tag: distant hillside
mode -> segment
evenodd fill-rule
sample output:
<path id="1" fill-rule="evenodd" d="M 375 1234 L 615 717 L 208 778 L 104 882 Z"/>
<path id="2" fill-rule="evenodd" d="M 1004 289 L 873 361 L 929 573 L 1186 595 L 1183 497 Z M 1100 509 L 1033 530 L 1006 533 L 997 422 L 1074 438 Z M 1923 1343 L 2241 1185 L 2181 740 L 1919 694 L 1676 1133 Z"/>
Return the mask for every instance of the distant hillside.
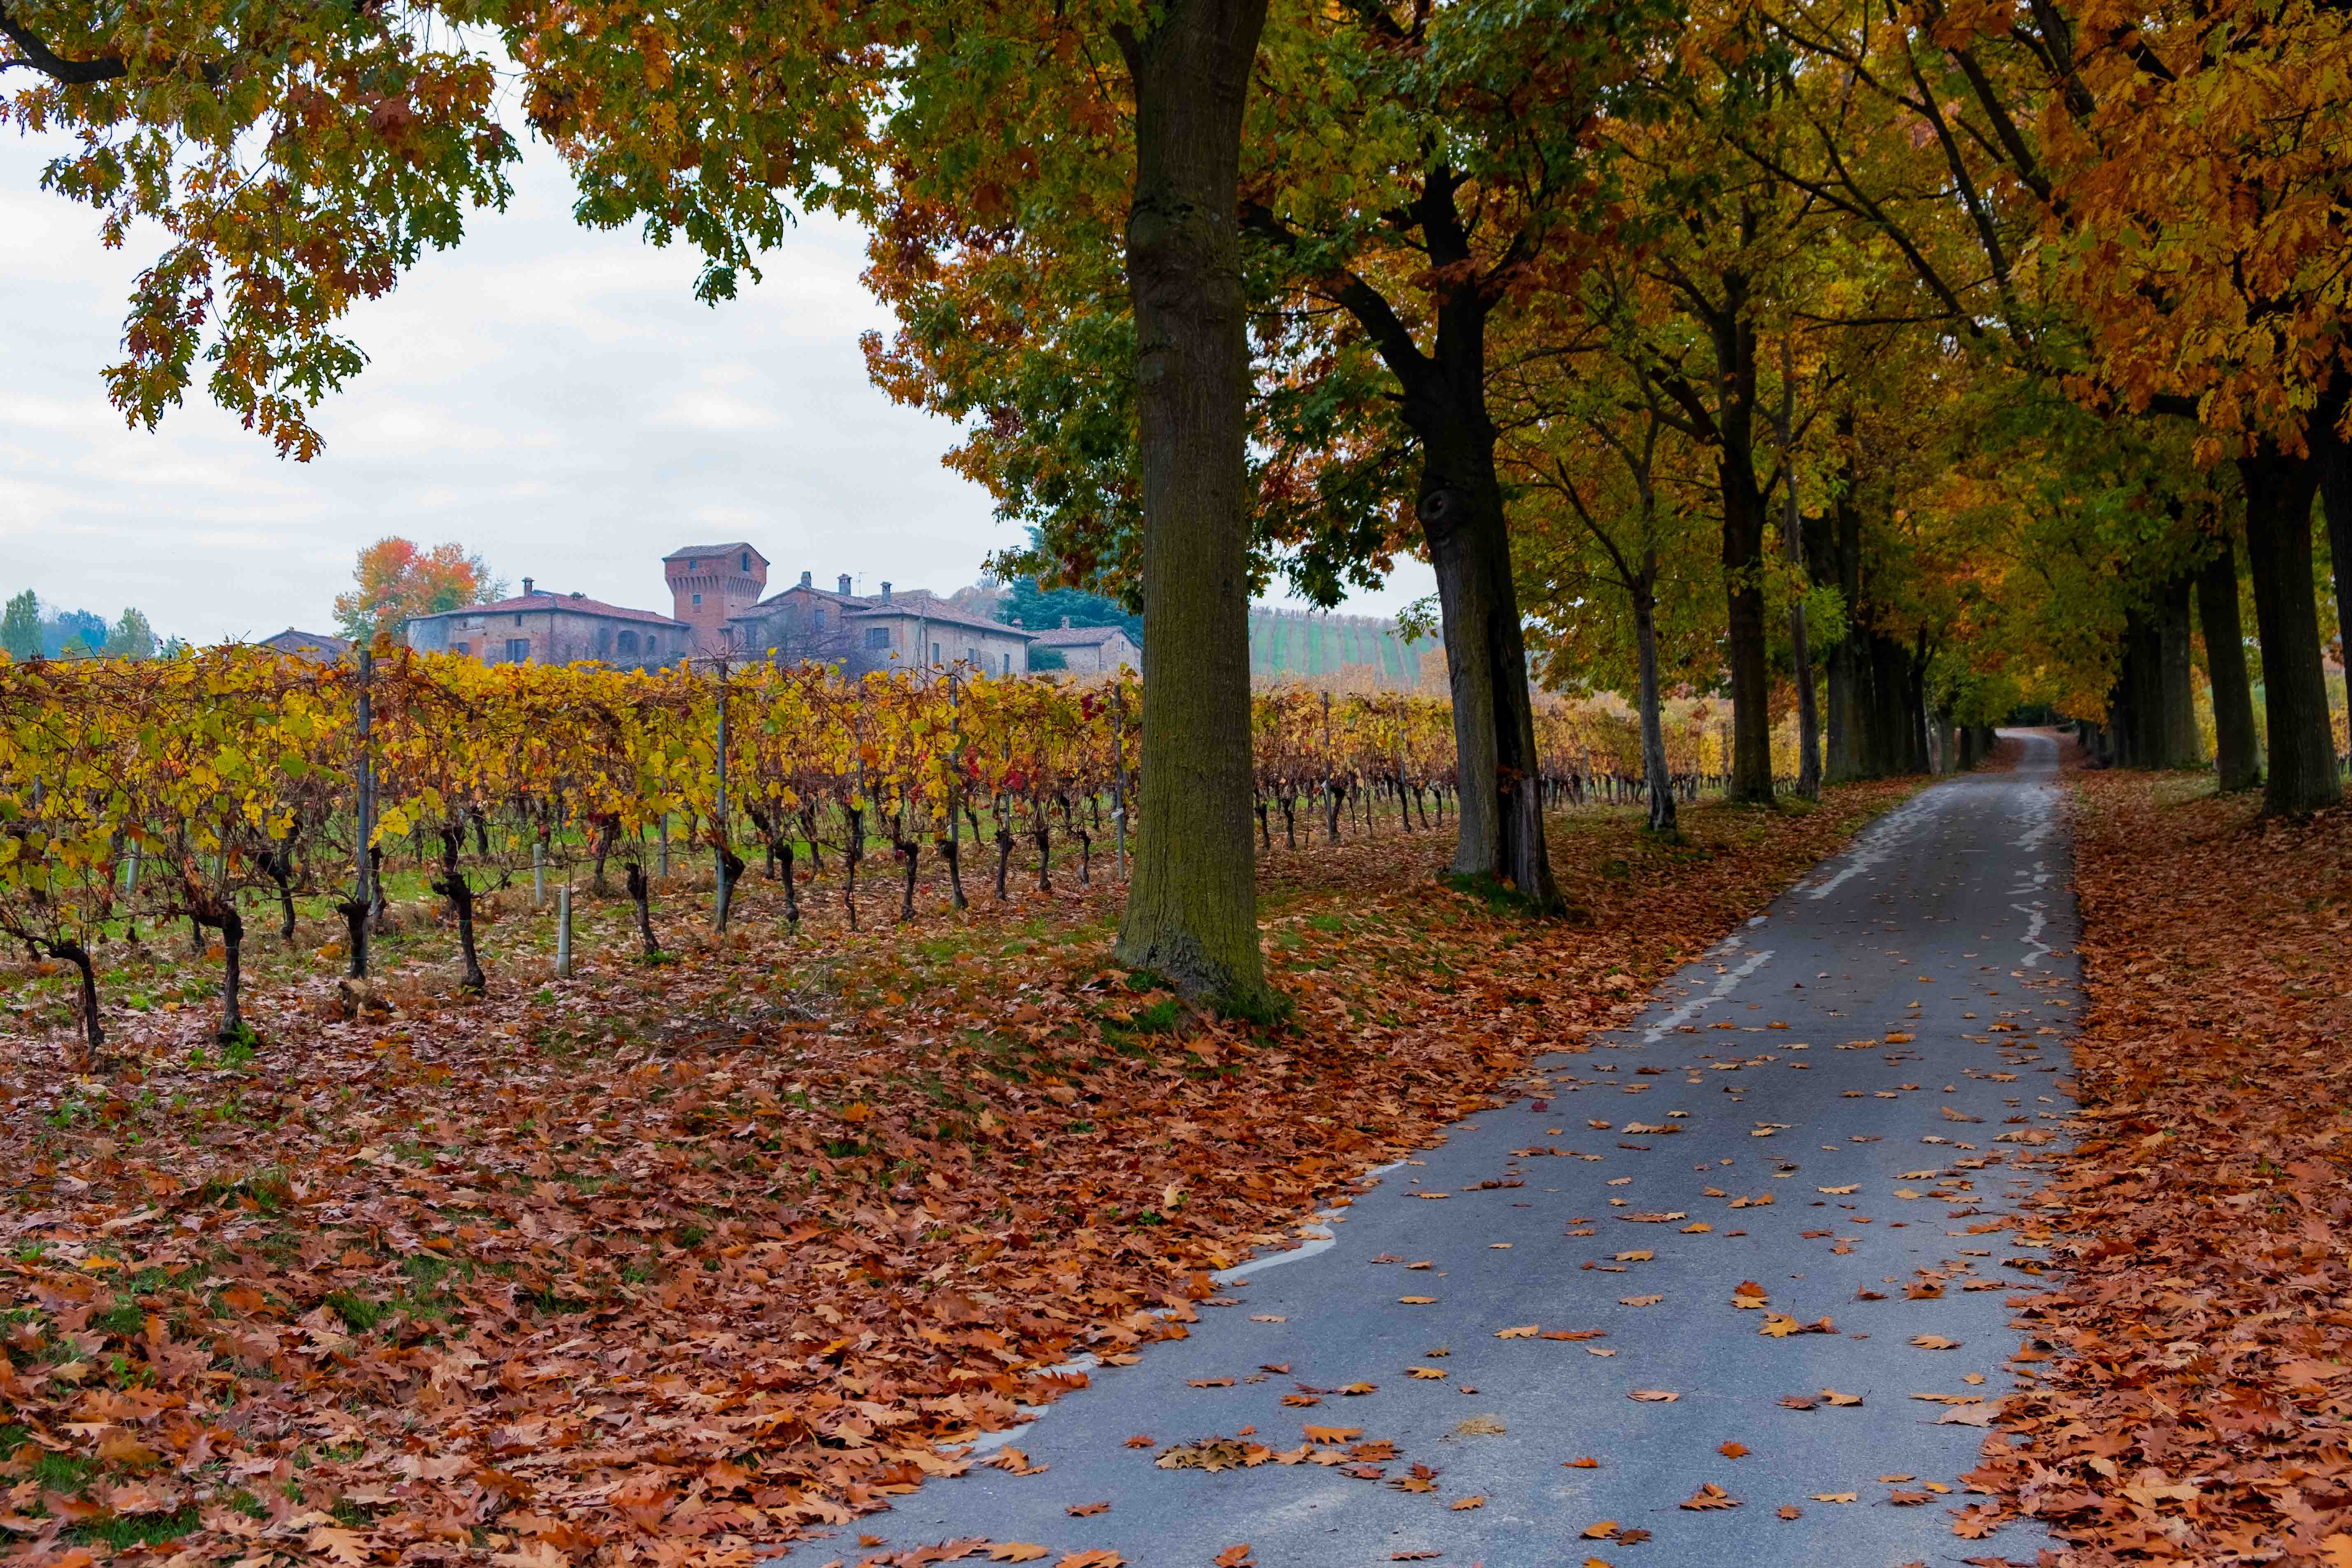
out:
<path id="1" fill-rule="evenodd" d="M 1441 646 L 1435 637 L 1408 640 L 1393 620 L 1281 609 L 1254 605 L 1249 611 L 1249 646 L 1254 683 L 1289 681 L 1346 689 L 1373 688 L 1404 691 L 1421 690 L 1428 681 L 1443 689 L 1443 658 L 1426 660 Z"/>

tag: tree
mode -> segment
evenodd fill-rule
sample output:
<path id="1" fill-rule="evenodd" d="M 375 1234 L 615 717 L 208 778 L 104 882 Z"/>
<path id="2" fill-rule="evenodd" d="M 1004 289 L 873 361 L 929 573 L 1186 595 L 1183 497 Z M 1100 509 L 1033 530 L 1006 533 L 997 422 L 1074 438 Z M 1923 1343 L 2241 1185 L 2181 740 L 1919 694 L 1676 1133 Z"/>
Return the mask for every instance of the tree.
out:
<path id="1" fill-rule="evenodd" d="M 2332 101 L 2349 43 L 2339 9 L 2307 0 L 2244 0 L 2117 8 L 2042 0 L 2019 13 L 1930 2 L 1888 27 L 1878 6 L 1844 0 L 1799 0 L 1767 15 L 1774 36 L 1838 89 L 1818 98 L 1803 161 L 1743 144 L 1759 165 L 1897 247 L 1954 333 L 2098 409 L 2194 421 L 2197 462 L 2235 467 L 2245 500 L 2245 540 L 2263 653 L 2272 752 L 2266 809 L 2305 811 L 2340 798 L 2318 635 L 2311 534 L 2311 503 L 2352 419 L 2352 345 L 2344 330 L 2341 276 L 2343 120 Z M 1940 181 L 1887 180 L 1895 160 L 1849 157 L 1852 119 L 1863 100 L 1876 100 L 1864 119 L 1935 154 L 1944 167 Z M 1929 203 L 1895 199 L 1927 189 Z"/>
<path id="2" fill-rule="evenodd" d="M 43 171 L 42 187 L 94 208 L 110 246 L 160 233 L 164 247 L 136 283 L 123 335 L 124 358 L 104 373 L 110 399 L 131 422 L 150 427 L 183 397 L 199 358 L 210 364 L 209 395 L 289 456 L 307 460 L 321 447 L 308 413 L 365 363 L 365 354 L 332 329 L 353 302 L 384 294 L 425 249 L 457 243 L 467 206 L 503 205 L 517 148 L 498 121 L 496 59 L 466 45 L 472 10 L 436 17 L 431 6 L 321 8 L 278 0 L 226 11 L 201 5 L 125 10 L 57 0 L 0 0 L 0 74 L 22 68 L 26 84 L 0 100 L 0 121 L 74 139 Z"/>
<path id="3" fill-rule="evenodd" d="M 108 626 L 103 616 L 86 609 L 58 612 L 44 620 L 42 631 L 42 646 L 44 653 L 56 658 L 81 658 L 92 656 L 101 650 L 108 635 Z"/>
<path id="4" fill-rule="evenodd" d="M 126 607 L 106 641 L 101 651 L 108 657 L 135 659 L 146 659 L 154 657 L 157 642 L 148 618 L 135 607 Z"/>
<path id="5" fill-rule="evenodd" d="M 1051 206 L 1108 169 L 1126 178 L 1113 229 L 1095 231 L 1094 258 L 1123 258 L 1129 371 L 1138 529 L 1134 552 L 1149 641 L 1140 833 L 1118 951 L 1123 962 L 1164 974 L 1185 994 L 1252 1013 L 1269 1007 L 1255 910 L 1246 616 L 1251 584 L 1246 306 L 1235 220 L 1244 114 L 1265 15 L 1265 0 L 1181 0 L 1154 7 L 900 0 L 869 8 L 737 3 L 585 28 L 565 8 L 517 7 L 509 47 L 533 76 L 530 112 L 575 163 L 589 220 L 614 224 L 642 216 L 656 239 L 682 234 L 706 253 L 705 294 L 721 298 L 784 216 L 777 191 L 866 211 L 903 204 L 930 226 L 885 231 L 877 247 L 905 246 L 911 268 L 960 241 L 999 249 L 1050 226 Z"/>
<path id="6" fill-rule="evenodd" d="M 1066 623 L 1074 627 L 1118 627 L 1140 647 L 1142 637 L 1143 619 L 1110 597 L 1067 586 L 1045 590 L 1034 577 L 1018 577 L 1008 583 L 994 613 L 997 619 L 1016 623 L 1030 630 L 1051 629 Z"/>
<path id="7" fill-rule="evenodd" d="M 408 618 L 491 602 L 505 596 L 505 584 L 492 579 L 482 558 L 452 541 L 424 551 L 404 538 L 391 536 L 360 551 L 355 569 L 356 589 L 335 599 L 334 615 L 345 635 L 358 641 L 370 641 L 381 632 L 397 636 Z"/>
<path id="8" fill-rule="evenodd" d="M 39 601 L 37 594 L 28 588 L 11 598 L 0 618 L 0 647 L 12 658 L 20 662 L 40 657 L 42 653 L 42 630 Z"/>

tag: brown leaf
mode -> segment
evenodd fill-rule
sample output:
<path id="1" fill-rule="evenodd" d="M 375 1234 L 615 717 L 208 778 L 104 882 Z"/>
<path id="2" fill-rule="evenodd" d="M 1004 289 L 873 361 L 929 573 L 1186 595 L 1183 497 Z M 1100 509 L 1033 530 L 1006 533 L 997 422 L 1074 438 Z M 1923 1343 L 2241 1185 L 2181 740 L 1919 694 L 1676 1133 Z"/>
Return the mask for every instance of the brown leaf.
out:
<path id="1" fill-rule="evenodd" d="M 1066 1507 L 1066 1513 L 1073 1517 L 1087 1517 L 1100 1514 L 1108 1510 L 1110 1504 L 1108 1500 L 1096 1502 L 1073 1505 Z"/>
<path id="2" fill-rule="evenodd" d="M 1723 1510 L 1740 1506 L 1739 1500 L 1731 1497 L 1717 1483 L 1706 1482 L 1691 1498 L 1683 1501 L 1678 1507 L 1690 1510 Z"/>

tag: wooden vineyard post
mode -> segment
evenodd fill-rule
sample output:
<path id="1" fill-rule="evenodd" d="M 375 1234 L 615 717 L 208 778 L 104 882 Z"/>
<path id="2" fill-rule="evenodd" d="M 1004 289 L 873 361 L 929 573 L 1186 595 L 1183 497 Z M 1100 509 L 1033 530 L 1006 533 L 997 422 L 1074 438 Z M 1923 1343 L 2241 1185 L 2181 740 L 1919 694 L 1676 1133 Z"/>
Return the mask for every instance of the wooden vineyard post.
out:
<path id="1" fill-rule="evenodd" d="M 728 868 L 729 856 L 726 782 L 729 752 L 727 667 L 723 656 L 717 665 L 718 687 L 716 738 L 716 782 L 714 800 L 715 927 L 721 935 L 727 931 L 731 898 L 731 882 Z"/>
<path id="2" fill-rule="evenodd" d="M 354 887 L 352 900 L 344 906 L 348 933 L 350 977 L 366 979 L 369 968 L 368 936 L 381 895 L 373 863 L 373 781 L 372 745 L 372 690 L 373 660 L 372 649 L 364 645 L 358 650 L 355 732 L 354 806 L 355 818 Z"/>

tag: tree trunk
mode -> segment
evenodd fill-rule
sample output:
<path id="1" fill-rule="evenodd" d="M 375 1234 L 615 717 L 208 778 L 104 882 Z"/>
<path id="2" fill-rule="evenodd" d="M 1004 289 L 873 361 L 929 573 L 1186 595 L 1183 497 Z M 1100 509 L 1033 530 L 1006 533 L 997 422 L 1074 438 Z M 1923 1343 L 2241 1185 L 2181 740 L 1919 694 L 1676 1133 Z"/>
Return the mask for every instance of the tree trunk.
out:
<path id="1" fill-rule="evenodd" d="M 1769 805 L 1774 794 L 1769 742 L 1769 672 L 1763 573 L 1764 506 L 1755 480 L 1752 438 L 1756 379 L 1754 325 L 1748 312 L 1745 280 L 1727 274 L 1727 301 L 1720 318 L 1712 323 L 1718 380 L 1717 479 L 1722 510 L 1721 555 L 1727 591 L 1727 641 L 1733 713 L 1733 730 L 1727 796 L 1733 802 Z"/>
<path id="2" fill-rule="evenodd" d="M 1907 684 L 1906 660 L 1902 647 L 1874 629 L 1867 634 L 1870 708 L 1867 717 L 1864 758 L 1865 776 L 1885 777 L 1908 771 L 1908 749 L 1905 738 L 1905 700 Z"/>
<path id="3" fill-rule="evenodd" d="M 2328 533 L 2338 620 L 2339 665 L 2352 671 L 2352 446 L 2329 435 L 2318 456 L 2322 500 Z M 2347 701 L 2352 701 L 2352 683 L 2347 683 Z"/>
<path id="4" fill-rule="evenodd" d="M 1156 652 L 1145 668 L 1141 820 L 1134 873 L 1116 952 L 1121 963 L 1165 975 L 1181 994 L 1253 1015 L 1274 1011 L 1259 940 L 1249 818 L 1252 776 L 1247 616 L 1250 507 L 1245 469 L 1250 367 L 1236 216 L 1244 102 L 1265 13 L 1265 0 L 1173 0 L 1145 30 L 1116 29 L 1134 89 L 1137 163 L 1125 247 L 1137 342 L 1136 380 L 1144 524 L 1141 560 L 1147 635 Z"/>
<path id="5" fill-rule="evenodd" d="M 1633 594 L 1639 679 L 1640 722 L 1644 771 L 1648 797 L 1648 829 L 1654 834 L 1669 836 L 1676 831 L 1676 807 L 1664 741 L 1655 624 L 1654 573 L 1656 553 L 1653 550 L 1644 557 L 1643 574 Z"/>
<path id="6" fill-rule="evenodd" d="M 79 1011 L 87 1053 L 85 1068 L 97 1070 L 103 1053 L 104 1037 L 92 962 L 86 946 L 76 941 L 65 939 L 47 942 L 51 953 L 74 964 L 77 970 Z"/>
<path id="7" fill-rule="evenodd" d="M 2263 768 L 2251 696 L 2240 614 L 2239 583 L 2232 542 L 2225 531 L 2218 541 L 2218 549 L 2198 575 L 2197 611 L 2202 630 L 2216 724 L 2218 787 L 2227 794 L 2254 787 L 2262 782 Z"/>
<path id="8" fill-rule="evenodd" d="M 225 954 L 221 1020 L 215 1037 L 224 1044 L 240 1038 L 247 1030 L 241 1011 L 241 947 L 244 931 L 242 921 L 232 896 L 225 901 L 218 928 L 221 931 Z"/>
<path id="9" fill-rule="evenodd" d="M 1859 625 L 1860 513 L 1852 498 L 1857 481 L 1854 460 L 1850 450 L 1854 421 L 1850 410 L 1838 416 L 1839 436 L 1850 453 L 1843 461 L 1840 491 L 1833 507 L 1834 529 L 1822 541 L 1842 596 L 1846 623 L 1843 635 L 1827 655 L 1827 692 L 1825 777 L 1833 784 L 1866 776 L 1863 731 L 1867 670 L 1862 662 L 1863 635 Z"/>
<path id="10" fill-rule="evenodd" d="M 459 865 L 464 828 L 462 818 L 442 831 L 443 853 L 443 876 L 432 887 L 448 900 L 458 926 L 463 968 L 460 989 L 476 996 L 486 993 L 486 977 L 479 963 L 474 923 L 474 894 Z"/>
<path id="11" fill-rule="evenodd" d="M 2285 457 L 2266 443 L 2257 453 L 2238 460 L 2247 499 L 2246 529 L 2250 569 L 2264 675 L 2269 750 L 2265 813 L 2294 816 L 2339 803 L 2341 795 L 2322 659 L 2315 591 L 2311 511 L 2318 478 L 2314 459 Z"/>
<path id="12" fill-rule="evenodd" d="M 650 921 L 650 883 L 641 860 L 631 858 L 626 867 L 626 887 L 635 908 L 645 956 L 647 960 L 658 959 L 662 954 Z"/>
<path id="13" fill-rule="evenodd" d="M 2186 571 L 2166 581 L 2158 589 L 2157 605 L 2158 713 L 2152 727 L 2161 752 L 2154 766 L 2168 769 L 2200 767 L 2203 763 L 2201 742 L 2195 718 L 2190 601 L 2194 576 Z"/>

